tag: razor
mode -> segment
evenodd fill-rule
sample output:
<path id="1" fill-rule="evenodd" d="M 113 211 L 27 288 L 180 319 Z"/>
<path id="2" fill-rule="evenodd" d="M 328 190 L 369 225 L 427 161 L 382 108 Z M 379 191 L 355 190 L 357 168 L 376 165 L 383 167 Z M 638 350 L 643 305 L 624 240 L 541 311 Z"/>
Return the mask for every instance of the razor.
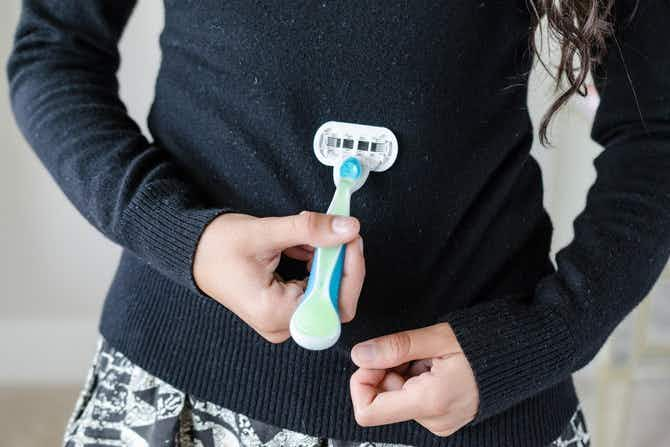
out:
<path id="1" fill-rule="evenodd" d="M 333 178 L 336 188 L 327 213 L 333 215 L 350 216 L 351 195 L 365 183 L 371 171 L 381 172 L 390 168 L 396 160 L 398 149 L 397 138 L 388 128 L 331 121 L 321 125 L 314 136 L 313 149 L 318 160 L 323 164 L 333 167 Z M 306 289 L 290 321 L 290 334 L 297 344 L 309 350 L 321 350 L 329 348 L 335 344 L 340 337 L 341 327 L 339 312 L 339 293 L 345 254 L 345 245 L 330 247 L 316 247 Z"/>

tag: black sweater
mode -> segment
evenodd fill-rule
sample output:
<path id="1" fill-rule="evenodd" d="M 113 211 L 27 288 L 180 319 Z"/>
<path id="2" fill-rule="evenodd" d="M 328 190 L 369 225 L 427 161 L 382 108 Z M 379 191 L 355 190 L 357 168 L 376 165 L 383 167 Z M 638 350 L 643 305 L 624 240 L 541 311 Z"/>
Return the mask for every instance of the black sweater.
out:
<path id="1" fill-rule="evenodd" d="M 117 96 L 118 41 L 135 0 L 26 0 L 8 70 L 14 111 L 26 138 L 69 198 L 93 225 L 125 249 L 105 305 L 100 328 L 109 342 L 142 367 L 187 392 L 276 425 L 338 439 L 385 441 L 425 446 L 542 446 L 557 437 L 577 404 L 570 374 L 590 361 L 615 326 L 641 301 L 661 272 L 670 251 L 670 3 L 643 0 L 633 21 L 627 21 L 634 1 L 617 1 L 617 43 L 611 38 L 609 57 L 596 77 L 602 99 L 593 130 L 594 139 L 606 147 L 596 162 L 598 178 L 575 225 L 575 240 L 559 254 L 555 271 L 548 258 L 552 224 L 542 207 L 541 172 L 529 153 L 533 134 L 526 106 L 526 80 L 532 61 L 528 47 L 530 16 L 523 0 L 451 1 L 358 1 L 166 0 L 166 26 L 161 38 L 163 57 L 149 123 L 153 141 L 146 141 Z M 353 213 L 361 219 L 366 248 L 368 273 L 356 320 L 345 326 L 337 347 L 323 352 L 308 352 L 291 343 L 269 345 L 225 308 L 197 291 L 191 273 L 193 253 L 203 228 L 215 216 L 228 209 L 260 216 L 292 214 L 304 209 L 325 210 L 333 192 L 331 169 L 318 163 L 310 147 L 317 126 L 329 120 L 388 126 L 398 136 L 400 151 L 395 166 L 384 174 L 373 174 L 353 199 Z M 476 421 L 449 438 L 439 439 L 412 422 L 364 429 L 355 425 L 347 384 L 354 367 L 348 354 L 353 343 L 386 333 L 438 323 L 450 322 L 476 375 L 481 401 Z M 288 277 L 304 274 L 304 267 L 285 262 L 279 268 Z"/>

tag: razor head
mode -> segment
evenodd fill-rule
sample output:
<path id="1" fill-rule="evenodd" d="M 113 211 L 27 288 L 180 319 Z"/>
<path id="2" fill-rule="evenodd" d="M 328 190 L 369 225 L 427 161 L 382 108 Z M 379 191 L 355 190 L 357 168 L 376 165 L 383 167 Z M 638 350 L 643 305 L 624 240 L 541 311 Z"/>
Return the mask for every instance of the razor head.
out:
<path id="1" fill-rule="evenodd" d="M 353 156 L 360 160 L 366 170 L 380 172 L 389 169 L 397 159 L 398 147 L 397 138 L 388 128 L 382 127 L 332 121 L 329 121 L 320 126 L 314 137 L 313 147 L 316 156 L 321 163 L 330 166 L 337 166 L 343 159 Z"/>

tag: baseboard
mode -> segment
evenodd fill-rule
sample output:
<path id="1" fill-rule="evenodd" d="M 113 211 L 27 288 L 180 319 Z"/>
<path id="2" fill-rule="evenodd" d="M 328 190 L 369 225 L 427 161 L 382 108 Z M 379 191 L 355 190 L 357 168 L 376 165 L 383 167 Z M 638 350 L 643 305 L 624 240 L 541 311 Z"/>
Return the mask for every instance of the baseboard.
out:
<path id="1" fill-rule="evenodd" d="M 12 319 L 0 318 L 0 386 L 46 385 L 44 386 L 81 384 L 84 380 L 98 340 L 97 321 L 96 317 L 86 318 L 76 319 Z"/>

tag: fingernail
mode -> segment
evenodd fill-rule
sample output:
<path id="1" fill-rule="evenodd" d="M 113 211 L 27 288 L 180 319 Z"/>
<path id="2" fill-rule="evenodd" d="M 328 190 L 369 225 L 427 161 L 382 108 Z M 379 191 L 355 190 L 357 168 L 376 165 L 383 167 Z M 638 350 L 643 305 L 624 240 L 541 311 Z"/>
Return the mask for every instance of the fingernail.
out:
<path id="1" fill-rule="evenodd" d="M 364 362 L 372 362 L 375 357 L 375 353 L 376 349 L 373 343 L 361 343 L 363 344 L 356 345 L 353 349 L 352 355 L 356 357 L 357 360 Z"/>
<path id="2" fill-rule="evenodd" d="M 362 238 L 359 238 L 359 248 L 362 255 L 364 252 L 364 243 Z"/>
<path id="3" fill-rule="evenodd" d="M 341 216 L 333 217 L 332 224 L 332 228 L 335 233 L 342 234 L 351 232 L 355 226 L 355 221 L 353 218 Z"/>

